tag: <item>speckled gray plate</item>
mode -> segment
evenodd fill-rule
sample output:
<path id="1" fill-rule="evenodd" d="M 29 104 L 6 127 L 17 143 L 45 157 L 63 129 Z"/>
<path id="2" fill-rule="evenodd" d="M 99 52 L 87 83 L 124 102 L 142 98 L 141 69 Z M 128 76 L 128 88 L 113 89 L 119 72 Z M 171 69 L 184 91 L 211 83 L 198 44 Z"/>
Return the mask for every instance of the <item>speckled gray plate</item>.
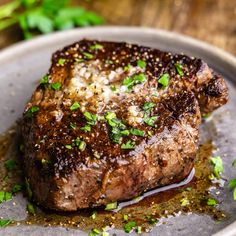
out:
<path id="1" fill-rule="evenodd" d="M 225 76 L 230 89 L 230 100 L 228 104 L 215 112 L 212 119 L 204 125 L 202 127 L 201 139 L 213 138 L 215 144 L 218 148 L 215 154 L 218 154 L 222 156 L 225 168 L 224 177 L 228 180 L 236 176 L 236 170 L 231 167 L 232 160 L 236 157 L 236 80 L 236 58 L 229 54 L 219 49 L 199 41 L 183 36 L 165 31 L 143 28 L 117 27 L 96 27 L 69 31 L 53 34 L 48 36 L 40 37 L 31 41 L 21 43 L 4 50 L 0 54 L 0 132 L 4 132 L 7 128 L 13 124 L 15 120 L 21 116 L 25 103 L 30 96 L 39 78 L 46 73 L 50 65 L 50 56 L 56 50 L 83 38 L 119 41 L 124 41 L 136 43 L 174 52 L 183 52 L 189 55 L 202 58 L 218 72 Z M 149 235 L 181 236 L 188 235 L 194 236 L 201 235 L 229 236 L 236 235 L 236 203 L 232 198 L 232 193 L 228 188 L 224 187 L 217 198 L 220 202 L 220 208 L 227 212 L 228 218 L 224 221 L 220 223 L 214 222 L 209 216 L 192 214 L 188 215 L 182 215 L 162 220 L 166 223 L 155 228 Z M 26 236 L 30 235 L 39 236 L 48 235 L 52 236 L 61 235 L 87 235 L 87 233 L 79 230 L 56 227 L 28 226 L 20 225 L 0 229 L 0 235 L 22 235 Z M 13 208 L 10 201 L 0 205 L 0 216 L 18 220 L 22 219 L 26 216 L 25 209 L 25 200 L 18 194 L 14 199 L 17 205 Z M 111 232 L 120 235 L 126 235 L 122 230 L 114 230 Z M 213 128 L 216 132 L 212 133 Z"/>

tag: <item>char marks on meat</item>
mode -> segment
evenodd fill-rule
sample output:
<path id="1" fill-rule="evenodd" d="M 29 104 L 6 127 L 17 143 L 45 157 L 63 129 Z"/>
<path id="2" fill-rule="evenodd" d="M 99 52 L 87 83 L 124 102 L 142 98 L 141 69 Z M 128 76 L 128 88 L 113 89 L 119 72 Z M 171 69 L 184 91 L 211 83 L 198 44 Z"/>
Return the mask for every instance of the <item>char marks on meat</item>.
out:
<path id="1" fill-rule="evenodd" d="M 189 57 L 185 55 L 168 53 L 147 47 L 123 43 L 82 40 L 55 53 L 52 58 L 52 64 L 48 74 L 43 78 L 26 106 L 23 118 L 22 133 L 25 147 L 24 162 L 25 174 L 33 192 L 34 200 L 45 207 L 57 210 L 72 211 L 79 209 L 98 206 L 135 197 L 150 189 L 181 181 L 188 175 L 193 167 L 198 146 L 199 130 L 201 119 L 201 114 L 211 112 L 226 103 L 228 98 L 228 90 L 223 78 L 210 69 L 206 63 L 199 59 Z"/>

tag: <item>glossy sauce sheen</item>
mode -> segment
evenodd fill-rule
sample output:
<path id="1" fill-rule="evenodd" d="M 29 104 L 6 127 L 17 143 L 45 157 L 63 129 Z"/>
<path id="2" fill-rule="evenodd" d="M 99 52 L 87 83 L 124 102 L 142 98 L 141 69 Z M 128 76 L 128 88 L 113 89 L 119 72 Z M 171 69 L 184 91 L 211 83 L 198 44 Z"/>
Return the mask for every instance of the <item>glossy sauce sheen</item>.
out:
<path id="1" fill-rule="evenodd" d="M 90 209 L 78 211 L 74 213 L 58 213 L 37 207 L 35 215 L 30 215 L 23 221 L 17 222 L 23 224 L 37 224 L 45 226 L 54 226 L 58 225 L 66 227 L 77 227 L 84 230 L 89 230 L 93 228 L 97 228 L 101 229 L 106 226 L 118 228 L 122 228 L 126 222 L 124 221 L 123 216 L 128 214 L 128 221 L 136 221 L 138 226 L 142 226 L 142 230 L 149 231 L 156 223 L 152 224 L 150 219 L 159 220 L 161 222 L 165 222 L 165 217 L 172 216 L 181 213 L 189 213 L 206 214 L 211 216 L 216 220 L 222 220 L 225 216 L 225 214 L 217 208 L 207 205 L 207 199 L 212 197 L 208 190 L 211 187 L 217 187 L 217 185 L 212 183 L 209 179 L 209 175 L 213 172 L 209 164 L 209 158 L 211 157 L 214 147 L 210 141 L 200 145 L 195 164 L 195 175 L 192 181 L 186 185 L 182 187 L 165 191 L 148 197 L 137 203 L 124 208 L 117 212 L 111 212 L 100 209 Z M 22 183 L 22 179 L 21 162 L 20 158 L 22 154 L 18 151 L 19 143 L 19 136 L 17 133 L 17 128 L 14 127 L 0 137 L 0 168 L 1 176 L 9 176 L 0 182 L 0 190 L 11 191 L 12 187 L 16 184 Z M 8 174 L 4 166 L 5 161 L 10 158 L 15 160 L 17 164 L 16 169 L 9 173 Z M 190 202 L 185 206 L 181 205 L 181 199 L 185 198 Z M 92 220 L 91 216 L 94 211 L 96 211 L 96 218 Z"/>

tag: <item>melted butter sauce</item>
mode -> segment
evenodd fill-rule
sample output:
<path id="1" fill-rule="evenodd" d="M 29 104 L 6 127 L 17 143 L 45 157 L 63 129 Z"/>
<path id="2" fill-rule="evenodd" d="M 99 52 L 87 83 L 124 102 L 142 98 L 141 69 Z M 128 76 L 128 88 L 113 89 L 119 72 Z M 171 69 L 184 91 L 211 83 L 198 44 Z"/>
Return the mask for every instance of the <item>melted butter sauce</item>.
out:
<path id="1" fill-rule="evenodd" d="M 189 213 L 206 214 L 210 216 L 215 220 L 220 221 L 226 217 L 225 213 L 218 209 L 220 207 L 207 206 L 207 200 L 212 197 L 209 191 L 210 187 L 219 188 L 218 184 L 210 182 L 209 175 L 213 172 L 208 160 L 212 155 L 214 148 L 211 140 L 200 145 L 197 155 L 195 165 L 195 174 L 192 180 L 185 185 L 174 189 L 170 189 L 147 197 L 136 203 L 125 207 L 116 212 L 105 211 L 99 208 L 83 210 L 72 213 L 64 213 L 47 210 L 40 207 L 36 207 L 36 215 L 29 215 L 26 219 L 17 223 L 30 225 L 34 224 L 46 226 L 52 226 L 77 227 L 83 230 L 89 230 L 93 228 L 101 229 L 106 226 L 118 228 L 122 228 L 126 222 L 124 220 L 124 215 L 128 215 L 128 221 L 136 221 L 137 225 L 142 226 L 142 231 L 148 231 L 154 226 L 150 222 L 150 218 L 162 221 L 167 217 L 174 216 L 181 213 L 185 214 Z M 20 139 L 17 125 L 15 125 L 4 134 L 0 136 L 0 174 L 1 178 L 0 185 L 0 191 L 11 191 L 15 184 L 23 183 L 23 176 L 20 159 L 23 154 L 19 152 L 19 141 Z M 16 167 L 13 171 L 7 172 L 4 163 L 9 159 L 13 159 L 16 163 Z M 96 212 L 96 218 L 93 220 L 91 216 L 93 212 Z M 187 200 L 187 204 L 181 204 L 183 199 Z"/>

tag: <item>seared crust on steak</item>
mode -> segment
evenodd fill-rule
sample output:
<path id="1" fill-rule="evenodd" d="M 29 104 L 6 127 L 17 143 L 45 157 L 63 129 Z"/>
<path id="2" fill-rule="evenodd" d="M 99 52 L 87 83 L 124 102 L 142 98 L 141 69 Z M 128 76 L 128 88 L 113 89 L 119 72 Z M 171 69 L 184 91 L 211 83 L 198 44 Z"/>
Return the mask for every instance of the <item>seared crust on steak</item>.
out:
<path id="1" fill-rule="evenodd" d="M 201 114 L 211 112 L 227 102 L 228 96 L 228 89 L 222 77 L 214 73 L 202 60 L 182 55 L 177 55 L 145 47 L 123 43 L 115 43 L 83 40 L 55 53 L 52 58 L 52 65 L 48 74 L 37 88 L 26 107 L 23 118 L 22 133 L 24 139 L 25 149 L 24 161 L 25 173 L 34 194 L 34 200 L 45 207 L 58 210 L 71 211 L 79 209 L 104 205 L 111 202 L 129 199 L 153 188 L 181 181 L 189 174 L 193 166 L 198 145 L 199 129 Z M 169 83 L 163 85 L 159 79 L 164 75 L 169 75 Z M 112 115 L 114 120 L 109 120 L 108 114 Z M 97 118 L 86 116 L 86 112 Z M 145 109 L 148 102 L 151 108 Z M 83 130 L 86 125 L 90 130 Z"/>

